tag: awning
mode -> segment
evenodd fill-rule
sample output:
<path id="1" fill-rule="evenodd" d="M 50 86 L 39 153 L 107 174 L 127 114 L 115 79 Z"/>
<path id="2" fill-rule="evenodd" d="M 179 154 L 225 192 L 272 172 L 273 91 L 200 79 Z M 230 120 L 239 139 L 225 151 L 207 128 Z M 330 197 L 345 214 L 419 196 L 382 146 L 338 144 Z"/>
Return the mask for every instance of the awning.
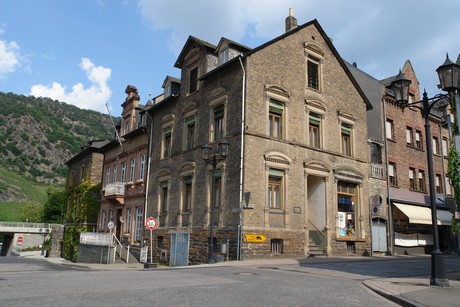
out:
<path id="1" fill-rule="evenodd" d="M 437 209 L 437 213 L 438 225 L 449 226 L 451 226 L 453 214 L 450 212 L 445 210 L 441 210 Z"/>
<path id="2" fill-rule="evenodd" d="M 422 224 L 431 225 L 432 223 L 431 208 L 419 206 L 403 204 L 399 203 L 393 203 L 396 207 L 404 213 L 409 219 L 409 223 L 416 224 Z M 437 224 L 444 226 L 450 226 L 451 224 L 453 214 L 449 212 L 450 211 L 437 209 Z"/>

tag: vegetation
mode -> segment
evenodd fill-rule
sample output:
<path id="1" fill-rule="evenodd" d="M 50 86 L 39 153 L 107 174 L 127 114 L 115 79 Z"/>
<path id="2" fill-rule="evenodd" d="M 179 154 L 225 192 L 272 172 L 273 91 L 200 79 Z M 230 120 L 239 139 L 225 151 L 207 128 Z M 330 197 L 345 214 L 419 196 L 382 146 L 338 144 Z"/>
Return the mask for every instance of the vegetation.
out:
<path id="1" fill-rule="evenodd" d="M 63 188 L 54 187 L 50 187 L 47 192 L 48 197 L 44 207 L 43 214 L 43 221 L 47 223 L 54 223 L 58 224 L 63 223 L 65 215 L 67 199 L 68 199 L 68 195 L 67 191 Z"/>
<path id="2" fill-rule="evenodd" d="M 98 196 L 100 193 L 100 184 L 90 181 L 85 181 L 76 187 L 71 196 L 71 201 L 68 219 L 68 221 L 71 225 L 66 227 L 66 230 L 64 235 L 63 250 L 64 258 L 76 262 L 77 258 L 77 251 L 80 235 L 80 233 L 88 231 L 89 225 L 97 223 L 97 216 L 99 209 L 99 203 Z"/>

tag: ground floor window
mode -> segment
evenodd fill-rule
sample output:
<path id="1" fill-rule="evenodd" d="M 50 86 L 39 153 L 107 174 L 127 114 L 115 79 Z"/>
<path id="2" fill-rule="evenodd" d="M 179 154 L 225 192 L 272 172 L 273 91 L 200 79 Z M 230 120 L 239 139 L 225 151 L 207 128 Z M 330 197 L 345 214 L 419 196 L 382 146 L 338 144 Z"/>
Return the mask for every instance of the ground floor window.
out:
<path id="1" fill-rule="evenodd" d="M 283 240 L 281 239 L 271 239 L 270 244 L 271 249 L 271 253 L 276 255 L 277 254 L 283 254 Z"/>
<path id="2" fill-rule="evenodd" d="M 139 207 L 140 208 L 136 208 L 136 215 L 135 219 L 136 219 L 135 229 L 135 233 L 134 240 L 136 241 L 140 241 L 141 239 L 142 232 L 143 226 L 143 208 Z"/>
<path id="3" fill-rule="evenodd" d="M 337 213 L 338 221 L 338 237 L 357 237 L 356 225 L 357 227 L 356 218 L 356 207 L 357 201 L 358 189 L 356 184 L 342 181 L 339 181 L 337 188 L 337 205 L 338 215 Z"/>

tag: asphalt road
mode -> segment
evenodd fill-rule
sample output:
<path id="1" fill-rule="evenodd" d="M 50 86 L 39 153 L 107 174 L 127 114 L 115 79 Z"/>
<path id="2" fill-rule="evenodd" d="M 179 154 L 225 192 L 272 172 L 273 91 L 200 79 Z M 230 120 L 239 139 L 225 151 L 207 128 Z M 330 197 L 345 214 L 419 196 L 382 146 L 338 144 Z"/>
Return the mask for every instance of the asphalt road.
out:
<path id="1" fill-rule="evenodd" d="M 354 278 L 355 273 L 330 270 L 332 262 L 305 265 L 266 266 L 228 266 L 175 269 L 106 271 L 90 270 L 80 267 L 64 266 L 50 263 L 43 259 L 31 259 L 20 257 L 0 257 L 0 306 L 189 306 L 395 306 L 395 305 L 364 287 L 360 278 Z M 347 268 L 360 267 L 358 263 L 348 264 Z"/>

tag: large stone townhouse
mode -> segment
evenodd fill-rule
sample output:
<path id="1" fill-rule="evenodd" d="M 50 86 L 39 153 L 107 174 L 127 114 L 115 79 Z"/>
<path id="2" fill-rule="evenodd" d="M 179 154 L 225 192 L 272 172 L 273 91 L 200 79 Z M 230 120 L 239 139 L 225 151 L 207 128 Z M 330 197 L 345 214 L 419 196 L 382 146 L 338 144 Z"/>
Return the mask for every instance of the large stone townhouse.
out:
<path id="1" fill-rule="evenodd" d="M 146 118 L 145 109 L 149 107 L 150 101 L 144 106 L 139 104 L 140 98 L 136 87 L 128 85 L 125 92 L 128 96 L 122 106 L 123 110 L 120 124 L 117 128 L 119 136 L 100 149 L 104 155 L 100 212 L 99 210 L 98 231 L 109 232 L 108 225 L 110 221 L 114 224 L 112 231 L 120 241 L 126 244 L 138 244 L 143 239 L 146 183 L 148 160 L 148 136 L 146 126 Z"/>
<path id="2" fill-rule="evenodd" d="M 187 40 L 175 64 L 182 71 L 180 80 L 168 77 L 163 85 L 165 89 L 162 99 L 147 111 L 153 119 L 152 139 L 155 143 L 151 155 L 148 214 L 158 219 L 158 228 L 154 230 L 154 249 L 157 256 L 169 254 L 173 262 L 197 263 L 206 261 L 208 243 L 213 243 L 217 256 L 228 250 L 230 259 L 281 256 L 304 256 L 320 250 L 328 255 L 367 254 L 371 252 L 368 180 L 369 155 L 367 137 L 368 133 L 366 112 L 373 108 L 319 23 L 315 20 L 299 26 L 291 13 L 286 20 L 286 32 L 261 46 L 251 49 L 223 37 L 216 46 L 191 36 Z M 230 145 L 228 156 L 217 164 L 216 171 L 202 159 L 201 146 L 207 142 L 215 148 L 225 139 Z M 215 190 L 215 200 L 210 198 Z"/>

